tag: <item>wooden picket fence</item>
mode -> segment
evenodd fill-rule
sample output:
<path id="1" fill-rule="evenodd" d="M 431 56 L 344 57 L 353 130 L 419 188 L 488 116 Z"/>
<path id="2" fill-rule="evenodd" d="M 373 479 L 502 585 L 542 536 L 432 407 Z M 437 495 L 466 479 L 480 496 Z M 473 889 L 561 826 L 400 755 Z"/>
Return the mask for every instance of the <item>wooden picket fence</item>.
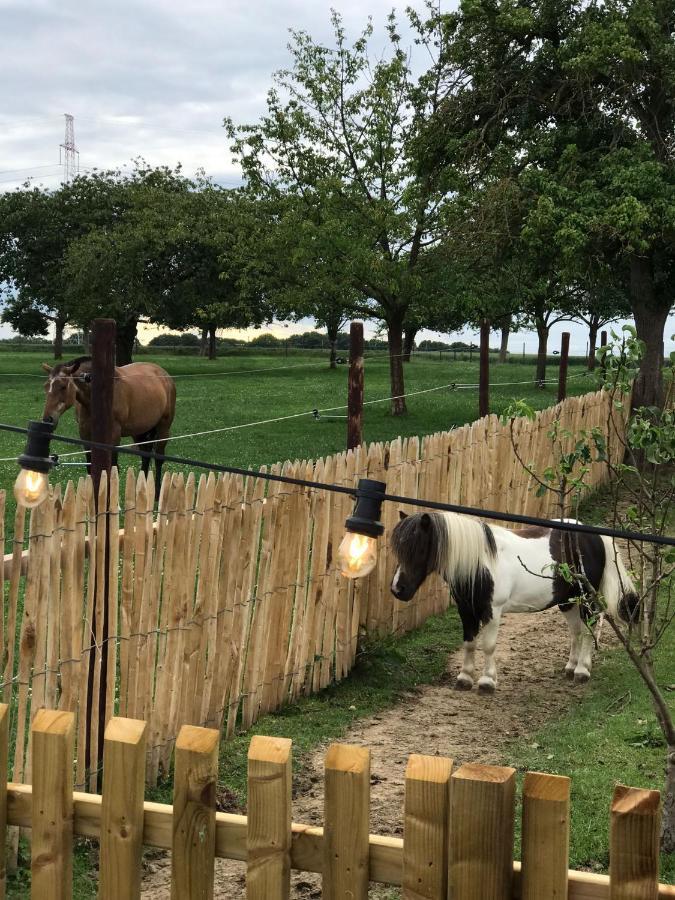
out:
<path id="1" fill-rule="evenodd" d="M 7 826 L 31 828 L 31 896 L 37 900 L 68 900 L 72 895 L 73 835 L 100 840 L 99 899 L 140 898 L 143 845 L 171 850 L 171 896 L 185 900 L 213 898 L 215 856 L 245 862 L 247 900 L 289 900 L 292 870 L 321 873 L 322 896 L 328 900 L 367 900 L 370 882 L 402 887 L 403 900 L 556 900 L 654 900 L 675 897 L 675 887 L 658 883 L 659 864 L 660 792 L 617 785 L 610 808 L 610 877 L 568 870 L 570 806 L 569 778 L 528 772 L 522 790 L 522 864 L 513 861 L 516 788 L 514 768 L 466 764 L 454 771 L 450 758 L 411 755 L 406 770 L 403 839 L 370 834 L 370 752 L 367 748 L 333 743 L 325 757 L 324 828 L 292 823 L 291 740 L 254 736 L 248 753 L 248 816 L 216 813 L 219 731 L 183 725 L 176 743 L 173 806 L 144 802 L 144 782 L 148 725 L 140 720 L 112 717 L 105 732 L 102 796 L 73 791 L 74 714 L 42 709 L 32 724 L 32 785 L 8 784 L 0 764 L 0 836 L 4 845 Z M 0 705 L 0 762 L 7 759 L 8 711 Z M 5 897 L 5 868 L 0 866 L 0 898 Z"/>
<path id="2" fill-rule="evenodd" d="M 96 772 L 86 772 L 87 704 L 91 702 L 90 759 L 98 759 L 98 715 L 103 663 L 107 668 L 104 720 L 119 715 L 148 721 L 146 777 L 151 785 L 169 767 L 176 736 L 184 723 L 226 730 L 250 727 L 261 715 L 343 678 L 353 666 L 360 637 L 405 632 L 448 607 L 448 590 L 439 578 L 430 579 L 411 604 L 399 604 L 388 591 L 394 564 L 386 539 L 399 517 L 396 504 L 384 504 L 385 537 L 380 541 L 378 566 L 369 578 L 354 582 L 340 577 L 335 556 L 352 503 L 350 496 L 233 475 L 166 474 L 156 511 L 153 480 L 129 470 L 122 494 L 115 469 L 108 484 L 103 478 L 96 505 L 90 478 L 60 486 L 29 516 L 19 507 L 13 526 L 14 549 L 0 568 L 0 588 L 6 589 L 6 618 L 2 621 L 2 700 L 11 706 L 15 737 L 13 780 L 22 782 L 31 760 L 30 724 L 37 710 L 47 707 L 76 713 L 77 787 L 95 787 Z M 538 515 L 556 512 L 549 497 L 538 498 L 512 449 L 510 429 L 493 415 L 449 432 L 367 445 L 316 461 L 288 462 L 271 467 L 272 471 L 313 481 L 353 485 L 364 476 L 384 481 L 390 493 Z M 541 472 L 551 456 L 551 424 L 557 420 L 572 432 L 596 426 L 606 433 L 617 456 L 624 422 L 604 392 L 570 399 L 512 426 L 520 457 Z M 110 624 L 106 660 L 102 628 L 106 602 Z M 605 477 L 605 467 L 595 465 L 588 480 L 595 485 Z M 103 574 L 108 535 L 110 560 L 107 590 Z M 0 529 L 4 529 L 4 494 L 0 494 Z"/>

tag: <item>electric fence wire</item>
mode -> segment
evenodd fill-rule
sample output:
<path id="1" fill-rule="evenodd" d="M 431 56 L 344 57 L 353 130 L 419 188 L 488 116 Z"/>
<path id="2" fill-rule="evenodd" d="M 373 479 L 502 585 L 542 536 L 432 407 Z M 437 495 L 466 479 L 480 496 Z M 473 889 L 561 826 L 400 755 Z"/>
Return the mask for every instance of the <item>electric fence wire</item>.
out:
<path id="1" fill-rule="evenodd" d="M 675 546 L 675 537 L 656 535 L 579 523 L 476 508 L 462 505 L 386 493 L 378 493 L 371 490 L 315 481 L 239 467 L 222 465 L 189 458 L 162 454 L 156 455 L 151 451 L 144 451 L 131 446 L 118 446 L 53 434 L 51 439 L 62 443 L 109 451 L 142 458 L 155 459 L 164 463 L 170 463 L 190 468 L 200 468 L 206 471 L 238 475 L 250 478 L 289 484 L 314 490 L 319 490 L 348 495 L 356 499 L 362 497 L 383 502 L 391 502 L 423 509 L 452 512 L 457 514 L 523 525 L 533 525 L 566 532 L 588 534 L 664 546 Z M 25 435 L 29 433 L 27 429 L 0 423 L 0 431 Z"/>

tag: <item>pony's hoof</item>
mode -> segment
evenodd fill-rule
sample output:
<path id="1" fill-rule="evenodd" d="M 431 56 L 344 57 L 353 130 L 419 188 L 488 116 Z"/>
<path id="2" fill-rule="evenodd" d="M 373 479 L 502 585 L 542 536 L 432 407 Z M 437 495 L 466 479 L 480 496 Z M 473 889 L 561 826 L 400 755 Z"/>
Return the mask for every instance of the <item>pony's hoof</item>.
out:
<path id="1" fill-rule="evenodd" d="M 496 686 L 494 681 L 491 679 L 485 679 L 487 680 L 480 679 L 478 683 L 478 690 L 480 694 L 494 694 Z"/>
<path id="2" fill-rule="evenodd" d="M 564 672 L 565 674 L 566 679 L 571 681 L 574 680 L 575 676 L 574 669 L 570 668 L 565 668 Z"/>
<path id="3" fill-rule="evenodd" d="M 581 671 L 583 672 L 574 672 L 574 680 L 575 684 L 583 684 L 587 683 L 590 679 L 590 673 Z"/>
<path id="4" fill-rule="evenodd" d="M 454 687 L 455 690 L 462 691 L 471 691 L 473 686 L 473 681 L 466 676 L 459 676 L 457 678 Z"/>

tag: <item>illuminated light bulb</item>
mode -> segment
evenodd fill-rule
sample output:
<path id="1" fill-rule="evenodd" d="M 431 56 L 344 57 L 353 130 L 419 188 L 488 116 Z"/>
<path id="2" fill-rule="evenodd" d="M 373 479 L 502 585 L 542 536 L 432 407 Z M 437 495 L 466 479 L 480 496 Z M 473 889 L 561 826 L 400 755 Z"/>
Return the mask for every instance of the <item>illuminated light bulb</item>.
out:
<path id="1" fill-rule="evenodd" d="M 21 469 L 14 486 L 14 494 L 18 504 L 27 508 L 34 508 L 41 504 L 46 498 L 49 491 L 49 482 L 47 473 L 34 471 L 27 469 Z"/>
<path id="2" fill-rule="evenodd" d="M 56 460 L 50 456 L 50 441 L 54 428 L 53 421 L 32 421 L 28 423 L 26 447 L 24 453 L 16 460 L 21 468 L 14 487 L 14 494 L 18 504 L 28 508 L 33 508 L 42 503 L 49 493 L 49 484 L 48 475 Z"/>
<path id="3" fill-rule="evenodd" d="M 375 568 L 377 561 L 377 539 L 371 536 L 348 531 L 344 536 L 338 550 L 338 557 L 341 574 L 348 578 L 353 579 L 367 576 Z"/>
<path id="4" fill-rule="evenodd" d="M 379 520 L 386 484 L 372 479 L 359 479 L 358 492 L 353 513 L 345 522 L 346 531 L 338 550 L 338 561 L 341 573 L 345 577 L 353 579 L 367 576 L 373 571 L 377 563 L 377 539 L 385 529 Z"/>

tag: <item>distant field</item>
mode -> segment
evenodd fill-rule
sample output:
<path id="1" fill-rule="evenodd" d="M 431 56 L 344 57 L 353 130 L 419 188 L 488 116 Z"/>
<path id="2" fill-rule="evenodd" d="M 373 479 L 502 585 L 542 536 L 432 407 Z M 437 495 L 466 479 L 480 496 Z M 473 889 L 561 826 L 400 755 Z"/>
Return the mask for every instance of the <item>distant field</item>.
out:
<path id="1" fill-rule="evenodd" d="M 177 412 L 173 431 L 176 435 L 205 431 L 346 404 L 347 365 L 332 370 L 316 353 L 290 355 L 254 355 L 223 357 L 211 362 L 197 357 L 145 354 L 138 359 L 156 362 L 177 377 Z M 222 433 L 170 441 L 169 453 L 214 462 L 255 467 L 286 459 L 315 458 L 344 448 L 346 428 L 345 418 L 315 420 L 311 415 Z M 387 440 L 400 435 L 422 435 L 460 425 L 477 418 L 478 389 L 446 389 L 408 398 L 408 416 L 392 418 L 388 402 L 365 407 L 364 434 L 367 441 Z M 0 422 L 24 426 L 29 418 L 41 418 L 44 399 L 41 362 L 50 358 L 39 352 L 1 352 L 0 357 Z M 533 386 L 534 364 L 526 361 L 492 366 L 491 412 L 500 413 L 513 397 L 526 397 L 533 406 L 543 408 L 556 401 L 556 384 L 549 384 L 544 391 Z M 406 393 L 453 383 L 477 383 L 479 364 L 431 354 L 417 357 L 405 366 Z M 365 401 L 390 396 L 387 353 L 375 352 L 365 362 Z M 570 366 L 569 394 L 592 390 L 593 380 L 582 376 L 585 367 L 577 363 Z M 23 438 L 0 432 L 0 458 L 18 455 L 23 449 Z M 11 490 L 17 468 L 13 461 L 0 463 L 0 488 Z M 73 411 L 64 416 L 57 429 L 63 434 L 77 435 Z M 63 481 L 83 473 L 83 467 L 61 467 L 51 477 Z M 557 379 L 557 366 L 551 365 L 547 378 Z M 53 444 L 55 451 L 67 452 L 70 448 Z M 120 458 L 121 469 L 129 465 L 128 459 Z M 343 415 L 347 410 L 337 409 L 332 415 Z"/>

